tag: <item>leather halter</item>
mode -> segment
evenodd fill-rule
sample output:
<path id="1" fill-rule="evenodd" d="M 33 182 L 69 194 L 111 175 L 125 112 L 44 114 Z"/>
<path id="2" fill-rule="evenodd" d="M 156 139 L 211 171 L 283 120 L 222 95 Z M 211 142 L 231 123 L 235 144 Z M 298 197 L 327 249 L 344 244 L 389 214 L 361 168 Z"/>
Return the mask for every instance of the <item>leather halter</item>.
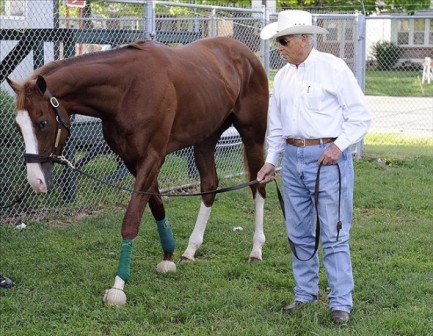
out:
<path id="1" fill-rule="evenodd" d="M 70 164 L 65 158 L 59 155 L 60 149 L 60 145 L 59 145 L 61 134 L 63 129 L 66 129 L 69 137 L 70 133 L 70 127 L 65 121 L 62 115 L 59 102 L 56 97 L 52 95 L 47 87 L 46 92 L 49 99 L 51 105 L 54 109 L 56 115 L 57 127 L 57 132 L 54 144 L 51 151 L 51 154 L 48 156 L 37 154 L 25 153 L 24 158 L 26 163 L 35 163 L 54 162 L 66 165 Z"/>

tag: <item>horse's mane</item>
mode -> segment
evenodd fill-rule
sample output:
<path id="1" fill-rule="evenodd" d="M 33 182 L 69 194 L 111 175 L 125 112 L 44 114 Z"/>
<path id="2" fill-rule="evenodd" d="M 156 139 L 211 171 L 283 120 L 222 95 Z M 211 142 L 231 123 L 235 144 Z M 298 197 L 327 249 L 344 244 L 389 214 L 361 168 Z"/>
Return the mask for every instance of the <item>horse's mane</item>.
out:
<path id="1" fill-rule="evenodd" d="M 152 40 L 148 39 L 146 40 L 138 40 L 127 45 L 125 47 L 129 48 L 133 48 L 141 50 L 145 50 L 149 47 L 153 45 L 163 45 L 162 43 Z"/>

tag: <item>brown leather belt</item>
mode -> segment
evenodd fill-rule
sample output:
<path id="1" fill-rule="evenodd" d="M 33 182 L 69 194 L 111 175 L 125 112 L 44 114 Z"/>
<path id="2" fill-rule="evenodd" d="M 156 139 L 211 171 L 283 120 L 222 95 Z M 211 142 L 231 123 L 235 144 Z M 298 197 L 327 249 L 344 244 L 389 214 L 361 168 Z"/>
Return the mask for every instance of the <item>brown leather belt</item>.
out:
<path id="1" fill-rule="evenodd" d="M 316 145 L 324 144 L 328 143 L 333 142 L 337 139 L 335 138 L 331 138 L 311 139 L 303 139 L 291 138 L 287 138 L 286 141 L 287 144 L 299 147 L 302 147 Z"/>

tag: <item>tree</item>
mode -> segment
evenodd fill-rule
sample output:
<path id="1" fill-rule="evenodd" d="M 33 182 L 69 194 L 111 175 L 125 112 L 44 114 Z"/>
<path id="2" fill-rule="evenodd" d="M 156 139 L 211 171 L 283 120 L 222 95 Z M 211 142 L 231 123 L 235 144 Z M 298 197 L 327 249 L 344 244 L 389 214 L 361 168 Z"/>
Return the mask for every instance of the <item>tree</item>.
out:
<path id="1" fill-rule="evenodd" d="M 386 4 L 384 9 L 391 9 L 398 10 L 412 14 L 414 11 L 422 9 L 426 9 L 430 8 L 431 2 L 431 0 L 414 0 L 410 1 L 406 0 L 386 0 Z"/>
<path id="2" fill-rule="evenodd" d="M 404 12 L 412 13 L 417 10 L 430 8 L 430 0 L 386 0 L 378 2 L 377 0 L 277 0 L 277 6 L 278 10 L 293 9 L 300 9 L 312 11 L 327 11 L 331 12 L 346 11 L 356 11 L 363 12 L 370 14 L 377 11 L 394 10 Z M 106 2 L 99 0 L 87 0 L 87 5 L 84 11 L 88 14 L 92 13 L 106 16 L 107 12 L 115 13 L 115 17 L 130 16 L 142 16 L 143 12 L 143 7 L 136 4 Z M 230 7 L 249 7 L 253 4 L 251 0 L 175 0 L 175 2 L 203 5 L 225 6 Z M 60 5 L 60 15 L 64 15 L 64 0 L 58 0 Z M 71 16 L 78 16 L 78 10 L 71 9 Z"/>
<path id="3" fill-rule="evenodd" d="M 375 4 L 376 0 L 366 0 L 362 1 L 356 0 L 279 0 L 278 3 L 280 8 L 283 9 L 296 8 L 308 10 L 333 11 L 349 11 L 358 10 L 362 12 L 364 11 L 371 11 L 375 9 Z"/>
<path id="4" fill-rule="evenodd" d="M 428 9 L 430 6 L 430 0 L 414 0 L 410 1 L 406 0 L 387 0 L 383 1 L 371 0 L 277 0 L 278 8 L 283 9 L 296 8 L 308 10 L 346 11 L 351 11 L 356 10 L 370 14 L 379 10 L 395 10 L 412 13 L 413 11 L 421 9 Z"/>

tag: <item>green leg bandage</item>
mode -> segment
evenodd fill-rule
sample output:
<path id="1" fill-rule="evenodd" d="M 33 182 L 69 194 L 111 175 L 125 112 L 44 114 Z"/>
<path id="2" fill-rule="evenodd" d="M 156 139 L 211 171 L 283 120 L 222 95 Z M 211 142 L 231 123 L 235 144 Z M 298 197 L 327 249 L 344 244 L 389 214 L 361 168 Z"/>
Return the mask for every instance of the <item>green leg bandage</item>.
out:
<path id="1" fill-rule="evenodd" d="M 129 280 L 130 276 L 130 267 L 132 252 L 133 241 L 131 240 L 123 240 L 121 246 L 121 250 L 119 262 L 117 270 L 116 275 L 126 282 Z"/>
<path id="2" fill-rule="evenodd" d="M 171 228 L 170 224 L 165 219 L 155 222 L 157 223 L 158 231 L 162 248 L 164 252 L 174 253 L 175 247 L 175 242 Z"/>

